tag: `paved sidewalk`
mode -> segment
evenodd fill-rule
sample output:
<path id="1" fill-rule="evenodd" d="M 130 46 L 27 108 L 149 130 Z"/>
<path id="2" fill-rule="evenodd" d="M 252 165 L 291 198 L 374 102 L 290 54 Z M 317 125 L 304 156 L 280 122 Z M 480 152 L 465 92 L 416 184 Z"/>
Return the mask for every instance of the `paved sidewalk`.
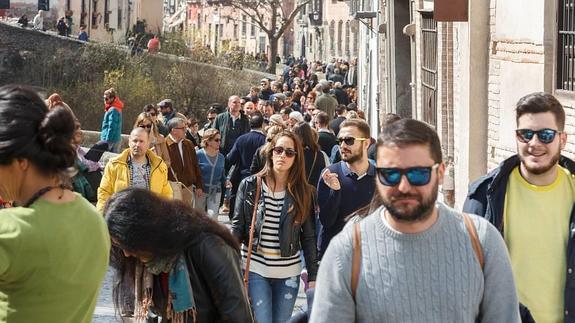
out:
<path id="1" fill-rule="evenodd" d="M 93 320 L 94 323 L 110 323 L 123 322 L 120 318 L 115 316 L 112 293 L 113 288 L 112 284 L 113 270 L 109 269 L 104 282 L 100 293 Z M 300 288 L 294 309 L 294 313 L 304 310 L 307 306 L 305 294 L 303 290 L 303 282 L 300 282 Z M 219 219 L 220 222 L 228 226 L 230 225 L 228 216 L 220 214 Z M 124 320 L 125 323 L 132 322 L 134 320 Z"/>

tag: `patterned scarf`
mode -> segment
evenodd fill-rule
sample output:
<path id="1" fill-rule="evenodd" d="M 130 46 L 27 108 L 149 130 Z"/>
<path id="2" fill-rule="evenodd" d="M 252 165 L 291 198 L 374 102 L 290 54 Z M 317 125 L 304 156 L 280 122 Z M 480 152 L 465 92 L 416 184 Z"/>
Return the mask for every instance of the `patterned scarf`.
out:
<path id="1" fill-rule="evenodd" d="M 168 286 L 169 291 L 166 319 L 170 320 L 174 323 L 182 323 L 187 322 L 190 314 L 192 317 L 192 322 L 196 322 L 196 315 L 197 313 L 193 293 L 186 261 L 184 255 L 180 255 L 169 258 L 159 258 L 144 264 L 145 265 L 136 267 L 136 298 L 137 304 L 135 314 L 136 320 L 145 320 L 147 316 L 149 306 L 152 305 L 153 285 L 153 275 L 158 275 L 162 273 L 169 273 Z"/>

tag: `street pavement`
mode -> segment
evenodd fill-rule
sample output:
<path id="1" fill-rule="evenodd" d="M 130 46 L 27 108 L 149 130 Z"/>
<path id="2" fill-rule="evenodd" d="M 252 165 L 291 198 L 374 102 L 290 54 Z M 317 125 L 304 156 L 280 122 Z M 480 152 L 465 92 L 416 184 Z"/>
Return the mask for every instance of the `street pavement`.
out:
<path id="1" fill-rule="evenodd" d="M 112 293 L 113 288 L 112 284 L 113 278 L 113 270 L 109 269 L 104 280 L 98 300 L 93 320 L 94 323 L 112 323 L 123 322 L 118 315 L 117 317 L 114 309 Z M 294 309 L 294 313 L 305 310 L 307 306 L 305 294 L 303 288 L 303 282 L 300 282 L 300 288 Z M 230 224 L 229 219 L 227 215 L 219 214 L 219 222 L 229 226 Z M 124 323 L 134 322 L 132 320 L 125 319 Z"/>

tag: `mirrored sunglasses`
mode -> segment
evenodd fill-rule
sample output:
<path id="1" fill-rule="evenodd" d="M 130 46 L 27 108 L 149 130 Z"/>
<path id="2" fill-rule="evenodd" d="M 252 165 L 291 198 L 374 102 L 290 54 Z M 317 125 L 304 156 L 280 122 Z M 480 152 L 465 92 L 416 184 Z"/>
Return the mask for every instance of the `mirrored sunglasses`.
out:
<path id="1" fill-rule="evenodd" d="M 403 168 L 380 168 L 376 167 L 377 176 L 381 184 L 388 186 L 396 186 L 401 182 L 401 178 L 405 175 L 410 185 L 415 186 L 422 186 L 426 185 L 430 182 L 432 171 L 437 168 L 440 164 L 435 164 L 428 167 L 414 167 L 402 169 Z"/>
<path id="2" fill-rule="evenodd" d="M 538 131 L 527 129 L 516 129 L 516 135 L 519 141 L 524 142 L 522 143 L 527 143 L 531 141 L 536 134 L 539 140 L 539 141 L 545 144 L 548 144 L 554 141 L 555 137 L 557 133 L 561 133 L 562 132 L 553 129 L 545 128 Z"/>

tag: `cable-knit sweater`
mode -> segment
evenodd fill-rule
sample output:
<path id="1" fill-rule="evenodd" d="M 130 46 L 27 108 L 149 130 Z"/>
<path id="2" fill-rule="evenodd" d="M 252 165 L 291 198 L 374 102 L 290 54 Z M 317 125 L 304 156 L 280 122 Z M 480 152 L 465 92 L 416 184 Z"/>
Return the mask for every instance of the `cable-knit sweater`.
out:
<path id="1" fill-rule="evenodd" d="M 351 294 L 351 276 L 353 241 L 353 225 L 349 225 L 332 240 L 322 260 L 319 270 L 311 319 L 311 323 L 326 322 L 436 322 L 440 323 L 451 322 L 463 323 L 484 322 L 519 322 L 518 302 L 508 255 L 503 239 L 494 227 L 482 218 L 472 215 L 482 247 L 485 265 L 482 272 L 461 215 L 444 204 L 438 203 L 439 215 L 435 224 L 424 232 L 413 234 L 402 233 L 393 229 L 384 221 L 382 207 L 360 222 L 362 245 L 362 260 L 355 304 Z"/>

